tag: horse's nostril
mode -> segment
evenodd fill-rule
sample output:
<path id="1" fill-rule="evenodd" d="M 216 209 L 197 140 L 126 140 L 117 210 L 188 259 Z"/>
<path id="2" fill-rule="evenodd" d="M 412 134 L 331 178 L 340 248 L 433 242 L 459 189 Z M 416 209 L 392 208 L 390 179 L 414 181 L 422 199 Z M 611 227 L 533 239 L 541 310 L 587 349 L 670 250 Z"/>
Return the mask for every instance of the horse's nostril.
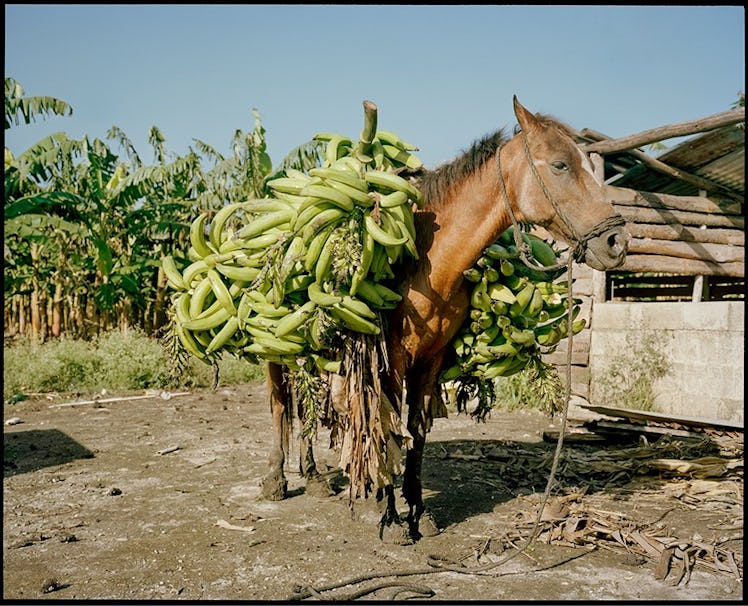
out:
<path id="1" fill-rule="evenodd" d="M 614 232 L 608 236 L 607 242 L 610 250 L 615 251 L 613 252 L 618 252 L 622 250 L 622 244 L 620 239 L 619 234 Z"/>

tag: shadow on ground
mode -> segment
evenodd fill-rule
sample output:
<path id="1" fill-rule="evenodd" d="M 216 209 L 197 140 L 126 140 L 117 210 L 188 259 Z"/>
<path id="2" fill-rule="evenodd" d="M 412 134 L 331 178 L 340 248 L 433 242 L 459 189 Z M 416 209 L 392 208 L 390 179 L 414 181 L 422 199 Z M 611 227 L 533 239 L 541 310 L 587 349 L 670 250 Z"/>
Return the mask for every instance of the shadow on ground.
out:
<path id="1" fill-rule="evenodd" d="M 36 471 L 43 468 L 68 463 L 77 459 L 93 458 L 95 454 L 60 430 L 53 429 L 8 432 L 4 433 L 4 454 L 3 459 L 4 477 Z"/>

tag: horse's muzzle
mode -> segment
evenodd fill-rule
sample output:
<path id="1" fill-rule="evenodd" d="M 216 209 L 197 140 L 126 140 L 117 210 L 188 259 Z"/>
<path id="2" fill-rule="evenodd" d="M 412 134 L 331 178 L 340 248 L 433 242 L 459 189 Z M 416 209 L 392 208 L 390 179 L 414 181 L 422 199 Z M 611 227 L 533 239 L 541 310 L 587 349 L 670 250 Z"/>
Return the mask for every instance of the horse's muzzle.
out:
<path id="1" fill-rule="evenodd" d="M 584 262 L 594 269 L 602 271 L 614 269 L 620 266 L 624 263 L 628 247 L 630 235 L 624 226 L 616 226 L 588 240 L 586 246 L 584 257 Z"/>

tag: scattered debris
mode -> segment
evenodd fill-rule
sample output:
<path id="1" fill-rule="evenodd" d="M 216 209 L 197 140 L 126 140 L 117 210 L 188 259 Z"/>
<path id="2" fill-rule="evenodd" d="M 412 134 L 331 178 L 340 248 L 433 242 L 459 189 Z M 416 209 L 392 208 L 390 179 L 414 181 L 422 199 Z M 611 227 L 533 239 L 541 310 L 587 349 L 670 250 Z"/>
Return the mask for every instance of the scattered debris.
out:
<path id="1" fill-rule="evenodd" d="M 51 593 L 60 589 L 63 587 L 56 578 L 48 578 L 43 581 L 41 587 L 41 594 Z"/>
<path id="2" fill-rule="evenodd" d="M 224 520 L 220 519 L 215 524 L 215 525 L 225 529 L 241 531 L 250 533 L 255 532 L 256 528 L 252 526 L 249 527 L 234 525 Z"/>
<path id="3" fill-rule="evenodd" d="M 180 449 L 180 447 L 178 446 L 172 446 L 165 448 L 158 451 L 157 452 L 158 455 L 163 455 L 171 453 L 176 451 Z"/>
<path id="4" fill-rule="evenodd" d="M 5 425 L 9 426 L 23 423 L 22 419 L 18 417 L 13 417 L 5 421 Z"/>
<path id="5" fill-rule="evenodd" d="M 115 397 L 103 399 L 99 397 L 89 400 L 83 400 L 49 405 L 49 408 L 65 407 L 105 403 L 144 399 L 149 399 L 159 397 L 164 400 L 169 400 L 175 397 L 188 395 L 192 392 L 179 392 L 173 393 L 166 391 L 159 391 L 150 390 L 143 395 L 131 396 Z"/>
<path id="6" fill-rule="evenodd" d="M 573 493 L 569 495 L 551 498 L 541 516 L 541 527 L 536 540 L 543 543 L 573 547 L 597 547 L 636 555 L 657 563 L 653 573 L 656 579 L 669 582 L 673 586 L 688 584 L 693 567 L 701 566 L 714 572 L 733 575 L 738 581 L 742 581 L 742 557 L 722 546 L 729 540 L 737 540 L 737 536 L 707 544 L 699 535 L 686 539 L 666 535 L 662 523 L 642 524 L 632 521 L 624 513 L 596 510 L 582 499 L 582 493 Z M 535 521 L 536 511 L 519 513 L 516 527 L 499 538 L 500 550 L 514 549 L 518 542 L 528 537 Z"/>

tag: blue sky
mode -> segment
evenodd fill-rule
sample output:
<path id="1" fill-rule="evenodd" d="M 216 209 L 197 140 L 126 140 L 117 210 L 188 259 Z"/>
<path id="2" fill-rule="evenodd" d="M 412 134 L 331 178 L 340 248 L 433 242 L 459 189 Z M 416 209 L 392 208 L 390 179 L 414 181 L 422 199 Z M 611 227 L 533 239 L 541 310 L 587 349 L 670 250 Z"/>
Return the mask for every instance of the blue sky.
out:
<path id="1" fill-rule="evenodd" d="M 196 138 L 227 154 L 234 130 L 251 131 L 254 126 L 252 108 L 259 110 L 274 164 L 318 131 L 334 131 L 356 138 L 362 128 L 364 99 L 377 103 L 379 127 L 394 131 L 420 148 L 419 155 L 429 169 L 453 158 L 479 137 L 516 122 L 511 108 L 514 93 L 528 109 L 553 114 L 578 129 L 591 128 L 614 138 L 727 110 L 745 88 L 745 15 L 743 6 L 653 6 L 401 5 L 71 5 L 5 4 L 5 75 L 15 78 L 29 95 L 50 95 L 72 104 L 73 117 L 55 117 L 27 126 L 15 126 L 5 132 L 5 143 L 16 155 L 51 132 L 63 131 L 71 137 L 105 138 L 107 130 L 115 124 L 132 140 L 144 163 L 154 160 L 146 135 L 153 124 L 165 134 L 167 150 L 183 156 Z"/>

